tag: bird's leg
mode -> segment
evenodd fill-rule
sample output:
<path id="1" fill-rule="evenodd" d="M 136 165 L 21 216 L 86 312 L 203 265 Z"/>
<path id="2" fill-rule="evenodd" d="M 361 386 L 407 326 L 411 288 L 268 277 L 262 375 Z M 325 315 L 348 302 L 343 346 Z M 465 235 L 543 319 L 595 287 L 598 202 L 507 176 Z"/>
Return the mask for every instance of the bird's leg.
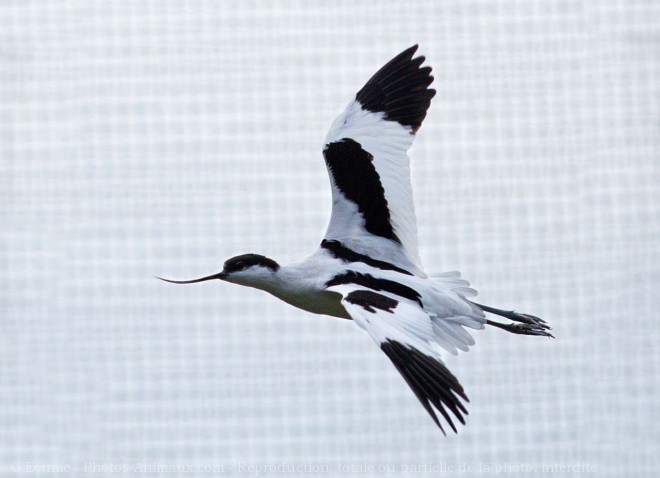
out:
<path id="1" fill-rule="evenodd" d="M 479 307 L 485 312 L 504 317 L 509 319 L 515 322 L 520 322 L 526 324 L 535 325 L 541 327 L 545 329 L 551 329 L 544 320 L 534 316 L 527 314 L 518 313 L 514 311 L 507 311 L 479 304 L 472 302 Z"/>
<path id="2" fill-rule="evenodd" d="M 487 324 L 507 331 L 511 333 L 527 335 L 546 336 L 554 338 L 552 334 L 548 332 L 551 328 L 543 319 L 527 314 L 523 314 L 512 311 L 507 311 L 475 303 L 473 303 L 484 311 L 496 315 L 503 317 L 518 323 L 504 324 L 490 320 L 485 321 Z"/>
<path id="3" fill-rule="evenodd" d="M 543 323 L 544 327 L 535 324 L 521 323 L 517 323 L 503 324 L 495 321 L 487 320 L 485 324 L 500 328 L 508 332 L 517 334 L 539 336 L 545 336 L 553 338 L 555 337 L 546 330 L 550 328 Z"/>

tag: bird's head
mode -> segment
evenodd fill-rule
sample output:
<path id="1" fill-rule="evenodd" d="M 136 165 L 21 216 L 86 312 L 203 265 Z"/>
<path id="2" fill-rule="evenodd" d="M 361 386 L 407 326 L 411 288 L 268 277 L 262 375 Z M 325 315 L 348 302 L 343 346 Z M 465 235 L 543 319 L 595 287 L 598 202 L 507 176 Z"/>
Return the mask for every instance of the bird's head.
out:
<path id="1" fill-rule="evenodd" d="M 280 267 L 276 261 L 261 255 L 251 253 L 237 256 L 230 258 L 224 263 L 223 270 L 219 273 L 197 279 L 182 281 L 159 278 L 164 281 L 179 284 L 188 284 L 201 282 L 216 279 L 251 287 L 262 288 L 272 281 L 274 275 Z"/>

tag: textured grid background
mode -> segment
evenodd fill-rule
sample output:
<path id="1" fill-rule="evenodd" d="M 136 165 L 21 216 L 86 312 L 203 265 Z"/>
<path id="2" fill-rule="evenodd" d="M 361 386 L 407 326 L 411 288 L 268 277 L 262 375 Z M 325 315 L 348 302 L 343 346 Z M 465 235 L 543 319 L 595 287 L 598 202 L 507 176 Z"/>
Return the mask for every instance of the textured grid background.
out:
<path id="1" fill-rule="evenodd" d="M 335 1 L 309 8 L 306 2 L 51 1 L 3 1 L 0 7 L 0 206 L 2 225 L 0 236 L 0 471 L 29 472 L 38 466 L 63 470 L 67 476 L 134 475 L 161 464 L 150 476 L 209 476 L 222 467 L 226 475 L 254 474 L 260 469 L 241 466 L 281 465 L 267 475 L 290 475 L 281 466 L 305 465 L 334 475 L 360 465 L 372 476 L 384 465 L 391 474 L 451 475 L 449 466 L 467 476 L 485 471 L 533 476 L 546 466 L 589 466 L 597 476 L 654 476 L 658 471 L 660 369 L 659 334 L 660 238 L 660 3 L 649 1 Z M 215 282 L 179 288 L 154 280 L 152 276 L 191 277 L 217 272 L 226 256 L 256 251 L 285 262 L 303 257 L 318 244 L 329 216 L 330 197 L 319 148 L 330 122 L 368 77 L 389 58 L 415 42 L 434 68 L 438 93 L 411 154 L 422 258 L 429 272 L 459 269 L 480 292 L 480 302 L 541 315 L 554 325 L 557 341 L 514 336 L 495 330 L 476 333 L 477 345 L 470 353 L 446 359 L 471 397 L 469 423 L 455 436 L 443 438 L 389 362 L 352 323 L 307 315 L 258 292 Z"/>

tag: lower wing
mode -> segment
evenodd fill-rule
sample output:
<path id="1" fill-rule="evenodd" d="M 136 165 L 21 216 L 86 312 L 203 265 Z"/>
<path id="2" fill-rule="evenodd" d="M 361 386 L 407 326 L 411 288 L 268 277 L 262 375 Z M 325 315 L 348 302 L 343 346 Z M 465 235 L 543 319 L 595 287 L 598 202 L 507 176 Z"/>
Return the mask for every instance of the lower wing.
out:
<path id="1" fill-rule="evenodd" d="M 432 319 L 418 303 L 403 299 L 397 299 L 395 295 L 373 290 L 352 284 L 347 284 L 327 288 L 342 295 L 342 305 L 357 324 L 369 334 L 391 361 L 404 378 L 419 400 L 441 430 L 445 433 L 436 411 L 440 413 L 452 429 L 456 432 L 453 417 L 463 424 L 468 413 L 462 401 L 469 402 L 463 388 L 457 379 L 442 362 Z M 465 348 L 473 343 L 466 332 Z"/>

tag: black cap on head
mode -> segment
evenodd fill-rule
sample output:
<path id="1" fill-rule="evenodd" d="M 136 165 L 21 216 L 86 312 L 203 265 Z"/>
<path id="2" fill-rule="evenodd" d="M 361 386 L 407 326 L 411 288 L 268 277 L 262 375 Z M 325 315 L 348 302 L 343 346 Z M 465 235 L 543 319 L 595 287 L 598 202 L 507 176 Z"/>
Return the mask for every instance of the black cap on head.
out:
<path id="1" fill-rule="evenodd" d="M 279 264 L 273 260 L 262 255 L 250 253 L 233 257 L 227 260 L 224 264 L 223 273 L 228 274 L 249 268 L 253 266 L 259 266 L 271 269 L 271 270 L 276 271 L 280 268 Z"/>

